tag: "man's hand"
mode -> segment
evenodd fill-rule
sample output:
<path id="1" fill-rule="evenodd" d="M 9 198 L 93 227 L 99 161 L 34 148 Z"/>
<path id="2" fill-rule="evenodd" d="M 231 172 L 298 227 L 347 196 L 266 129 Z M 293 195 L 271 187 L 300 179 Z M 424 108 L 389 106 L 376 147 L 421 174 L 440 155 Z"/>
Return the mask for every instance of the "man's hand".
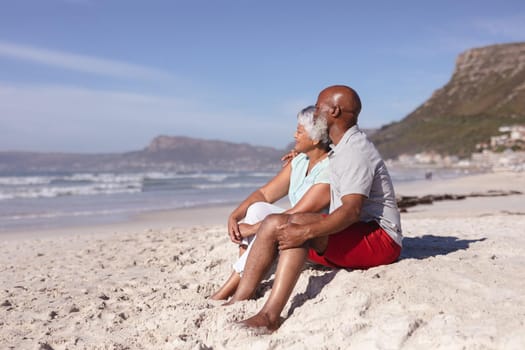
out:
<path id="1" fill-rule="evenodd" d="M 228 220 L 228 231 L 230 238 L 233 243 L 240 244 L 242 239 L 237 218 L 230 216 Z"/>
<path id="2" fill-rule="evenodd" d="M 306 227 L 298 224 L 291 223 L 287 223 L 277 227 L 277 234 L 278 246 L 279 250 L 283 250 L 302 246 L 306 240 Z"/>
<path id="3" fill-rule="evenodd" d="M 298 152 L 293 149 L 291 151 L 284 155 L 281 159 L 282 162 L 283 160 L 283 164 L 282 167 L 284 167 L 289 164 L 294 157 L 298 155 Z"/>

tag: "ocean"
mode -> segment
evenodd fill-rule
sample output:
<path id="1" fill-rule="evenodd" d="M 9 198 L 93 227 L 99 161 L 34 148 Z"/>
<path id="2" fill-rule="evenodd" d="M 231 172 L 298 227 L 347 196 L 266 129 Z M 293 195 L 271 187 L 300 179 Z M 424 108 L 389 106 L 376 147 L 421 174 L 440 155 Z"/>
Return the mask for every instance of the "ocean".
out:
<path id="1" fill-rule="evenodd" d="M 205 172 L 191 173 L 145 172 L 143 173 L 62 173 L 0 176 L 0 233 L 22 230 L 35 230 L 109 223 L 124 221 L 134 215 L 146 212 L 222 204 L 234 204 L 239 202 L 256 189 L 264 184 L 275 175 L 271 172 Z M 420 168 L 389 169 L 394 182 L 423 180 L 428 169 Z M 449 169 L 433 169 L 434 179 L 462 176 L 461 172 Z"/>

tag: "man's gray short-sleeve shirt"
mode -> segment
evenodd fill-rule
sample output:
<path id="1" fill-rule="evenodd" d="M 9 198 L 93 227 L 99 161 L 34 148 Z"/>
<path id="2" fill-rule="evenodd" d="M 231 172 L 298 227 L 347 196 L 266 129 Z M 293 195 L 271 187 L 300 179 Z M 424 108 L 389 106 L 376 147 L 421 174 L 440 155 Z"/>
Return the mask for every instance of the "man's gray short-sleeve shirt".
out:
<path id="1" fill-rule="evenodd" d="M 338 144 L 332 148 L 329 157 L 331 195 L 330 213 L 342 205 L 341 197 L 351 194 L 360 194 L 366 197 L 362 207 L 360 220 L 365 222 L 376 221 L 389 235 L 393 240 L 401 246 L 402 242 L 402 235 L 399 211 L 397 207 L 393 185 L 385 164 L 375 147 L 357 126 L 352 126 L 344 135 Z"/>

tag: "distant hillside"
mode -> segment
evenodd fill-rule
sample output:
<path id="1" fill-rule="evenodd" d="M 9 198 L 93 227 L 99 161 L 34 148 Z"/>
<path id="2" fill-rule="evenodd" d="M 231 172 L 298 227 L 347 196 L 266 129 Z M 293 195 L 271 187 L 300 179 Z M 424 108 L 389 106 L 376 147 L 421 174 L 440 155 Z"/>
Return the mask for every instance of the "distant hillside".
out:
<path id="1" fill-rule="evenodd" d="M 143 150 L 117 154 L 81 154 L 59 153 L 15 152 L 0 152 L 0 174 L 47 172 L 74 172 L 87 171 L 91 172 L 118 171 L 157 171 L 161 170 L 176 171 L 234 171 L 275 170 L 280 167 L 280 159 L 285 151 L 267 147 L 263 147 L 222 141 L 206 140 L 184 137 L 158 136 Z"/>
<path id="2" fill-rule="evenodd" d="M 269 147 L 255 146 L 244 143 L 236 143 L 214 140 L 204 140 L 180 136 L 176 137 L 168 136 L 158 136 L 143 151 L 126 154 L 126 158 L 167 167 L 176 166 L 187 168 L 190 170 L 197 168 L 216 170 L 250 170 L 274 168 L 279 165 L 281 157 L 284 151 Z"/>
<path id="3" fill-rule="evenodd" d="M 467 156 L 474 151 L 477 143 L 489 141 L 490 137 L 498 134 L 498 128 L 502 125 L 525 124 L 525 43 L 517 43 L 491 46 L 469 50 L 463 53 L 457 58 L 455 70 L 450 81 L 443 87 L 435 91 L 432 97 L 401 121 L 384 126 L 370 137 L 384 157 L 392 158 L 404 153 L 411 154 L 427 151 L 435 151 L 439 153 Z"/>

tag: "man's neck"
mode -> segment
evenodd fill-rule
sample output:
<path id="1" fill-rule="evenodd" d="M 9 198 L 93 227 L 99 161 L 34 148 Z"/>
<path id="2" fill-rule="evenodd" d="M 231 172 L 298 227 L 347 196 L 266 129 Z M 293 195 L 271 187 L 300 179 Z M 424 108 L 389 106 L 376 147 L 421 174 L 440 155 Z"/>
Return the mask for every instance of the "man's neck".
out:
<path id="1" fill-rule="evenodd" d="M 348 130 L 357 124 L 347 125 L 339 125 L 335 124 L 333 125 L 332 125 L 329 131 L 329 135 L 330 139 L 334 145 L 337 145 L 343 137 L 347 130 Z"/>

